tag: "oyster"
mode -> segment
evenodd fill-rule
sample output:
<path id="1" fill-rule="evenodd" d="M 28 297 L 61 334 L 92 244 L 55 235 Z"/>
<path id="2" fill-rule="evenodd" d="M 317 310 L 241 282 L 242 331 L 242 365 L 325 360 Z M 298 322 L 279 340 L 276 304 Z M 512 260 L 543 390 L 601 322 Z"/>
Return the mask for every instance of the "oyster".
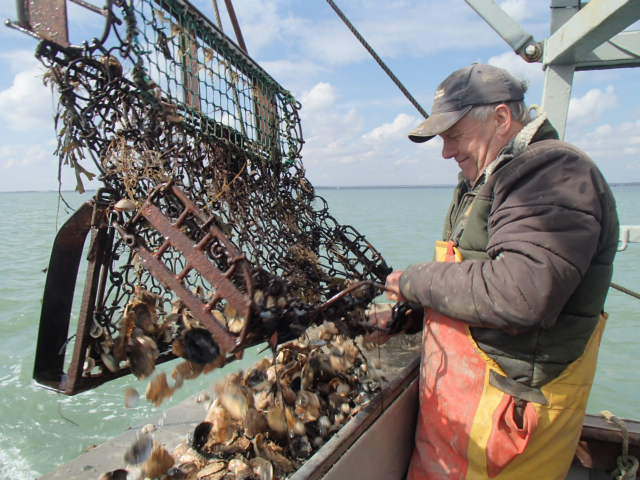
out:
<path id="1" fill-rule="evenodd" d="M 138 401 L 140 396 L 137 390 L 130 387 L 125 390 L 124 395 L 124 404 L 126 408 L 131 408 L 135 407 Z"/>
<path id="2" fill-rule="evenodd" d="M 253 399 L 251 394 L 249 391 L 245 391 L 242 387 L 233 381 L 224 382 L 223 387 L 218 390 L 218 398 L 223 407 L 224 407 L 235 420 L 243 420 L 245 417 L 249 408 L 253 406 Z"/>
<path id="3" fill-rule="evenodd" d="M 263 458 L 259 457 L 255 457 L 250 460 L 250 465 L 252 468 L 253 474 L 260 480 L 273 480 L 274 476 L 273 466 L 269 461 Z"/>
<path id="4" fill-rule="evenodd" d="M 192 434 L 191 447 L 181 444 L 174 453 L 175 462 L 162 475 L 169 479 L 204 480 L 231 480 L 246 479 L 271 480 L 282 478 L 292 472 L 350 418 L 360 410 L 377 390 L 380 378 L 374 375 L 356 342 L 339 334 L 334 324 L 327 323 L 310 329 L 307 337 L 281 345 L 275 356 L 262 359 L 244 372 L 230 374 L 214 387 L 215 396 L 208 408 L 204 421 L 197 426 Z M 172 389 L 167 383 L 165 374 L 157 375 L 149 385 L 147 396 L 151 402 L 159 402 L 186 379 L 194 378 L 206 370 L 225 363 L 225 355 L 220 355 L 214 361 L 205 365 L 194 361 L 186 361 L 178 365 L 172 373 L 176 386 Z M 179 342 L 174 341 L 173 350 L 187 349 L 184 332 Z M 187 321 L 187 331 L 198 331 L 197 322 Z M 227 319 L 236 314 L 230 306 L 224 311 Z"/>
<path id="5" fill-rule="evenodd" d="M 161 445 L 155 445 L 149 459 L 143 464 L 142 470 L 147 477 L 152 478 L 157 478 L 163 475 L 174 465 L 175 461 L 172 455 Z"/>
<path id="6" fill-rule="evenodd" d="M 119 469 L 108 472 L 105 473 L 99 477 L 99 480 L 127 480 L 128 473 L 127 470 L 122 469 Z"/>
<path id="7" fill-rule="evenodd" d="M 275 443 L 269 440 L 262 434 L 258 434 L 253 441 L 254 453 L 259 457 L 263 457 L 272 463 L 277 471 L 284 473 L 289 473 L 295 470 L 295 466 L 294 462 L 287 458 L 284 454 L 284 449 Z"/>
<path id="8" fill-rule="evenodd" d="M 214 340 L 209 330 L 202 328 L 190 328 L 185 331 L 182 338 L 183 352 L 183 357 L 192 362 L 203 365 L 214 361 L 220 354 L 220 350 L 217 344 Z"/>
<path id="9" fill-rule="evenodd" d="M 226 475 L 227 471 L 226 466 L 226 462 L 222 461 L 215 461 L 210 463 L 197 473 L 197 480 L 217 480 L 222 478 Z"/>
<path id="10" fill-rule="evenodd" d="M 153 441 L 150 435 L 144 434 L 138 437 L 131 445 L 124 455 L 124 460 L 126 464 L 133 465 L 137 465 L 146 461 L 151 454 L 153 447 Z"/>
<path id="11" fill-rule="evenodd" d="M 171 397 L 175 391 L 175 389 L 169 386 L 167 380 L 166 373 L 163 372 L 159 374 L 148 384 L 146 392 L 146 398 L 155 405 L 158 406 L 162 404 L 165 399 Z"/>
<path id="12" fill-rule="evenodd" d="M 154 340 L 146 335 L 138 335 L 132 337 L 127 347 L 127 354 L 132 372 L 139 379 L 147 378 L 154 371 L 156 360 L 159 355 L 159 351 Z"/>

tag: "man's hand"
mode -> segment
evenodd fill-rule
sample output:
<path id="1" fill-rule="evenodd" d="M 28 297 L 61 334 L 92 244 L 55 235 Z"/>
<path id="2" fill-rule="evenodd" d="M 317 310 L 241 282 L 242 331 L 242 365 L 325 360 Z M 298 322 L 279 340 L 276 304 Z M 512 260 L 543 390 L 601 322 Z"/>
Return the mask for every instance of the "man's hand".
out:
<path id="1" fill-rule="evenodd" d="M 400 278 L 404 272 L 399 270 L 398 271 L 394 271 L 388 275 L 386 279 L 385 286 L 387 289 L 386 294 L 388 299 L 392 301 L 399 302 L 407 301 L 402 295 L 400 291 Z"/>

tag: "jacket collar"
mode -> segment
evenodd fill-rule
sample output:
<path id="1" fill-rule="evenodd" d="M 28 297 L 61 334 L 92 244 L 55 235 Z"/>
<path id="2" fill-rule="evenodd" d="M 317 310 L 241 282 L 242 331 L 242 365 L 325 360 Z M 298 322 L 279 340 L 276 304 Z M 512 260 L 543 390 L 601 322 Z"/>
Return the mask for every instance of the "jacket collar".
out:
<path id="1" fill-rule="evenodd" d="M 476 190 L 485 183 L 489 176 L 501 166 L 523 152 L 530 144 L 543 140 L 559 138 L 558 133 L 548 120 L 545 113 L 540 112 L 536 118 L 523 127 L 521 131 L 501 150 L 496 159 L 487 166 L 477 181 L 473 184 L 465 179 L 461 172 L 458 175 L 459 183 L 464 183 L 467 191 L 472 190 Z"/>

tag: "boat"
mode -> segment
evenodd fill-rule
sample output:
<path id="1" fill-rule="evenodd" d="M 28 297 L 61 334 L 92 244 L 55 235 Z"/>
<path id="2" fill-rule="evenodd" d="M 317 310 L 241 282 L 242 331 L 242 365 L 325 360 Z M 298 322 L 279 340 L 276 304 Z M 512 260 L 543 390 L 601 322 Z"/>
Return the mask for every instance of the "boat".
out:
<path id="1" fill-rule="evenodd" d="M 583 6 L 579 0 L 552 1 L 552 35 L 543 42 L 536 41 L 491 0 L 466 0 L 507 42 L 527 62 L 542 62 L 546 69 L 546 84 L 543 105 L 554 125 L 564 134 L 573 73 L 578 70 L 639 66 L 638 55 L 627 49 L 613 52 L 605 39 L 622 34 L 616 41 L 628 41 L 626 33 L 618 33 L 640 18 L 640 6 L 632 0 L 605 3 L 605 0 L 592 0 Z M 387 382 L 381 392 L 289 478 L 296 479 L 339 479 L 348 478 L 391 479 L 404 477 L 411 452 L 417 405 L 419 357 L 419 339 L 398 338 L 379 348 L 387 362 L 384 366 Z M 64 361 L 57 358 L 61 343 L 66 345 L 71 305 L 69 295 L 73 290 L 83 244 L 101 210 L 101 199 L 109 203 L 111 191 L 99 191 L 95 201 L 82 207 L 63 228 L 55 247 L 49 274 L 53 280 L 45 302 L 35 377 L 44 386 L 66 393 L 77 393 L 131 372 L 131 369 L 103 370 L 100 377 L 83 377 L 87 343 L 82 343 L 76 348 L 69 375 L 63 373 Z M 592 479 L 607 478 L 618 468 L 618 478 L 628 478 L 623 471 L 637 471 L 637 460 L 640 456 L 640 422 L 632 419 L 619 419 L 610 413 L 602 416 L 586 415 L 580 441 L 568 479 Z M 58 0 L 55 6 L 36 0 L 18 0 L 18 20 L 10 25 L 46 42 L 42 48 L 51 48 L 52 44 L 69 45 L 63 8 L 65 0 Z M 98 468 L 96 458 L 113 459 L 118 447 L 111 445 L 100 447 L 71 463 L 44 478 L 86 478 L 87 472 Z M 96 278 L 85 293 L 85 318 L 92 318 L 96 293 L 105 290 L 99 254 L 87 278 Z M 239 26 L 229 0 L 227 4 L 238 41 L 224 44 L 257 71 L 261 68 L 248 57 Z M 157 3 L 170 9 L 160 12 L 161 22 L 166 21 L 165 12 L 196 11 L 187 0 Z M 640 227 L 628 226 L 622 229 L 622 250 L 639 239 Z M 109 11 L 114 2 L 109 1 L 107 9 L 99 9 L 83 2 L 84 6 L 106 17 L 108 27 L 103 35 L 105 40 L 114 20 Z M 79 341 L 86 341 L 94 333 L 92 323 L 81 323 Z M 229 138 L 234 134 L 231 126 L 217 125 L 216 135 Z M 182 101 L 192 108 L 198 102 L 198 97 L 185 91 Z M 196 424 L 185 421 L 174 433 L 182 435 Z M 100 231 L 93 236 L 93 247 L 114 238 L 101 237 Z M 114 227 L 125 241 L 135 247 L 135 239 Z M 187 35 L 182 39 L 184 51 L 192 48 Z M 178 197 L 183 194 L 168 184 L 161 193 L 171 190 Z M 109 63 L 108 68 L 118 75 L 118 63 Z M 173 354 L 159 356 L 158 362 L 172 360 Z M 254 139 L 259 145 L 264 133 L 259 131 Z M 216 230 L 212 235 L 222 242 L 224 237 Z M 274 115 L 275 107 L 265 112 L 266 117 Z M 60 278 L 66 278 L 68 283 L 54 284 Z M 176 53 L 170 50 L 162 52 L 166 57 Z M 186 74 L 185 85 L 194 80 Z M 195 206 L 188 211 L 197 217 Z M 258 89 L 257 97 L 266 94 Z M 51 345 L 52 336 L 58 339 Z M 74 256 L 69 264 L 69 254 Z"/>

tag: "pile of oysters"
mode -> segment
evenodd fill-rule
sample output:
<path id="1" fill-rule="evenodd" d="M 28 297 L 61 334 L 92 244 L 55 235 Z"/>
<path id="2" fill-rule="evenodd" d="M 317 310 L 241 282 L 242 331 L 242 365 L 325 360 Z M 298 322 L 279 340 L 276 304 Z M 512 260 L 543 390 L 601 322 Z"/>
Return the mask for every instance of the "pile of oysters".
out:
<path id="1" fill-rule="evenodd" d="M 141 478 L 200 480 L 273 480 L 286 478 L 295 471 L 380 390 L 382 379 L 367 359 L 356 341 L 341 335 L 333 323 L 327 322 L 309 329 L 300 338 L 280 346 L 274 355 L 262 359 L 246 370 L 231 374 L 214 386 L 215 394 L 208 407 L 206 416 L 185 441 L 170 453 L 147 433 L 143 433 L 125 454 L 125 462 L 141 472 Z M 160 374 L 151 381 L 147 390 L 147 399 L 158 405 L 176 389 L 168 384 L 165 374 Z M 103 475 L 102 479 L 127 478 L 127 470 L 117 470 Z M 173 375 L 174 379 L 188 377 L 188 371 Z M 184 370 L 193 363 L 185 362 L 176 367 Z"/>

